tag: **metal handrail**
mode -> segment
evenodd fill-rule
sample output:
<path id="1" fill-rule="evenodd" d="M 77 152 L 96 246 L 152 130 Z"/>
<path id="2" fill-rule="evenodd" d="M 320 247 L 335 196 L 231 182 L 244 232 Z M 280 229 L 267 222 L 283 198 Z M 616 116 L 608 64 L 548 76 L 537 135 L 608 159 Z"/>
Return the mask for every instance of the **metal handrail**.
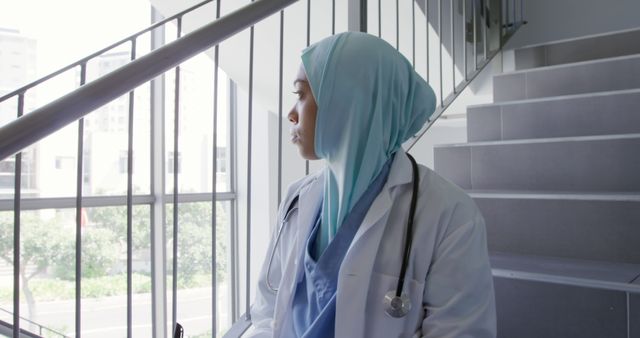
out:
<path id="1" fill-rule="evenodd" d="M 113 100 L 197 54 L 223 41 L 227 38 L 288 6 L 298 0 L 258 0 L 182 37 L 98 79 L 80 87 L 68 94 L 7 124 L 0 129 L 0 161 L 40 140 Z"/>
<path id="2" fill-rule="evenodd" d="M 71 337 L 64 334 L 55 330 L 35 322 L 28 319 L 20 316 L 19 318 L 22 320 L 34 325 L 38 327 L 39 331 L 39 335 L 35 335 L 34 333 L 26 331 L 25 329 L 24 333 L 28 332 L 27 335 L 32 334 L 37 337 L 43 336 L 42 335 L 43 329 L 52 333 L 60 336 L 64 338 L 71 338 Z M 0 311 L 4 312 L 8 314 L 13 315 L 13 313 L 5 309 L 1 308 L 0 307 Z M 13 326 L 12 325 L 3 321 L 0 320 L 1 323 L 7 324 L 11 327 Z M 23 331 L 22 328 L 21 331 Z"/>

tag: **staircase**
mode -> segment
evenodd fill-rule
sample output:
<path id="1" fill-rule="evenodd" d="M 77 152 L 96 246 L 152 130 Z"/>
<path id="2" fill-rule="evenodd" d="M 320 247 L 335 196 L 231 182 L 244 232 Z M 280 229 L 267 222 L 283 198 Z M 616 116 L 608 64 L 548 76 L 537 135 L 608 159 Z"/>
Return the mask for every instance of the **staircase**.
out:
<path id="1" fill-rule="evenodd" d="M 640 338 L 640 42 L 640 29 L 522 48 L 514 51 L 516 71 L 494 76 L 494 104 L 468 107 L 468 143 L 438 146 L 435 150 L 435 170 L 468 191 L 481 210 L 485 218 L 496 292 L 499 338 L 597 337 L 602 338 Z"/>

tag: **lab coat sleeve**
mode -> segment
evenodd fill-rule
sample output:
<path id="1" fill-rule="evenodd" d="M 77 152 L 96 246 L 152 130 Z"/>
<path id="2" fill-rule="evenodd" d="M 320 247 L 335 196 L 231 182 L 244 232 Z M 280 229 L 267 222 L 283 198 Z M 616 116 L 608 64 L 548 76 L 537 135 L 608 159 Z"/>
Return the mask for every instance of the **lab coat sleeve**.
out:
<path id="1" fill-rule="evenodd" d="M 461 208 L 462 217 L 452 216 L 453 220 L 445 231 L 445 235 L 436 248 L 426 280 L 423 301 L 426 315 L 422 323 L 422 337 L 431 338 L 496 338 L 496 322 L 494 289 L 487 247 L 485 222 L 474 204 L 471 208 L 467 205 Z M 463 220 L 467 218 L 465 222 L 454 224 L 453 222 Z"/>
<path id="2" fill-rule="evenodd" d="M 270 255 L 273 251 L 277 230 L 275 230 L 269 245 L 266 257 L 262 265 L 257 285 L 256 294 L 254 301 L 251 307 L 251 314 L 252 328 L 242 337 L 269 338 L 273 337 L 273 325 L 274 311 L 277 294 L 268 287 L 267 280 L 267 272 Z M 271 271 L 269 275 L 269 279 L 272 286 L 277 288 L 280 282 L 281 277 L 280 250 L 275 250 L 271 266 Z"/>
<path id="3" fill-rule="evenodd" d="M 257 285 L 256 295 L 250 311 L 251 316 L 252 326 L 248 332 L 242 337 L 269 338 L 273 337 L 273 328 L 274 312 L 276 301 L 277 293 L 272 291 L 267 284 L 267 271 L 269 267 L 269 261 L 271 253 L 273 253 L 273 257 L 270 270 L 269 281 L 273 287 L 278 287 L 282 277 L 282 263 L 283 248 L 286 244 L 282 237 L 274 253 L 274 248 L 276 239 L 284 218 L 285 208 L 289 206 L 294 196 L 299 193 L 300 186 L 305 182 L 304 179 L 294 183 L 290 186 L 286 197 L 282 202 L 279 208 L 277 229 L 273 232 L 264 262 L 263 262 Z"/>

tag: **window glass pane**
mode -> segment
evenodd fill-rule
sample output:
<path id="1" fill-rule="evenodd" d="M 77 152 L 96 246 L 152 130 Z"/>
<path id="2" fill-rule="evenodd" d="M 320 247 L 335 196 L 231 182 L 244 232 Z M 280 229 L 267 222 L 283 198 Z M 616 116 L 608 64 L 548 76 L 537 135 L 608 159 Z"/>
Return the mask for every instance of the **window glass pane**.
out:
<path id="1" fill-rule="evenodd" d="M 127 256 L 127 235 L 126 206 L 115 207 L 87 208 L 83 215 L 83 226 L 82 261 L 83 266 L 82 295 L 83 301 L 82 328 L 84 335 L 89 334 L 107 337 L 126 336 Z M 133 206 L 132 214 L 133 236 L 132 269 L 133 306 L 132 310 L 133 334 L 137 337 L 151 337 L 151 300 L 150 227 L 150 207 L 146 205 Z"/>
<path id="2" fill-rule="evenodd" d="M 2 211 L 0 214 L 0 310 L 0 319 L 11 324 L 13 321 L 13 269 L 14 227 L 14 215 L 12 211 Z"/>
<path id="3" fill-rule="evenodd" d="M 208 192 L 212 191 L 213 153 L 213 94 L 214 74 L 212 52 L 199 55 L 184 63 L 180 67 L 180 92 L 178 169 L 179 193 L 193 193 Z M 226 75 L 219 69 L 218 92 L 217 145 L 218 152 L 216 174 L 217 191 L 229 191 L 229 171 L 230 155 L 228 151 L 229 139 L 227 80 Z M 167 141 L 165 154 L 166 192 L 170 194 L 173 190 L 174 158 L 174 129 L 175 109 L 174 104 L 175 72 L 168 72 L 166 79 L 166 105 L 165 120 Z"/>
<path id="4" fill-rule="evenodd" d="M 185 334 L 190 337 L 210 337 L 212 333 L 211 317 L 212 297 L 212 267 L 211 216 L 212 210 L 210 201 L 198 203 L 180 203 L 178 209 L 178 302 L 177 306 L 178 322 L 188 325 L 189 329 Z M 230 328 L 231 322 L 229 247 L 230 202 L 216 202 L 216 245 L 217 325 L 218 331 L 216 336 L 220 336 Z M 167 204 L 167 252 L 169 257 L 167 264 L 168 282 L 167 286 L 169 303 L 168 308 L 171 314 L 173 256 L 172 258 L 173 228 L 173 204 Z M 169 323 L 173 318 L 168 318 Z"/>
<path id="5" fill-rule="evenodd" d="M 52 3 L 33 0 L 6 3 L 9 10 L 0 12 L 0 75 L 0 96 L 51 73 L 141 29 L 149 24 L 149 0 L 115 0 L 107 3 L 95 0 L 80 1 L 63 0 Z M 33 171 L 24 175 L 23 197 L 66 197 L 75 195 L 75 181 L 77 141 L 70 142 L 70 137 L 77 137 L 77 124 L 71 133 L 59 133 L 31 147 L 32 153 L 23 165 Z M 107 125 L 94 121 L 87 121 L 85 152 L 87 159 L 84 164 L 88 169 L 83 178 L 88 184 L 84 195 L 92 195 L 109 190 L 122 193 L 127 184 L 113 184 L 114 178 L 100 179 L 99 168 L 111 169 L 111 163 L 102 163 L 113 158 L 107 153 L 96 155 L 100 145 L 113 139 L 122 139 L 115 132 L 107 136 L 91 131 L 112 128 L 118 130 L 127 125 L 126 115 L 121 115 L 122 98 L 105 108 L 113 119 Z M 74 90 L 80 84 L 80 67 L 75 67 L 27 91 L 25 97 L 24 113 L 28 113 Z M 124 59 L 128 61 L 129 42 L 90 61 L 87 71 L 88 80 L 122 65 Z M 149 192 L 148 163 L 142 156 L 148 153 L 148 142 L 134 141 L 134 148 L 138 143 L 144 151 L 135 151 L 134 186 L 136 191 Z M 17 111 L 17 98 L 0 103 L 0 126 L 14 119 Z M 0 172 L 0 198 L 8 197 L 5 188 L 10 178 Z M 138 112 L 135 119 L 148 120 L 148 113 Z M 118 16 L 118 25 L 113 25 L 112 18 Z M 139 94 L 148 97 L 148 90 Z M 74 10 L 60 11 L 61 7 Z M 138 172 L 147 177 L 136 177 Z M 99 66 L 92 69 L 92 62 Z M 127 101 L 123 110 L 128 111 Z M 149 133 L 140 130 L 141 135 Z M 67 178 L 72 177 L 72 185 Z M 117 10 L 126 7 L 126 11 Z M 94 150 L 91 141 L 96 145 Z"/>
<path id="6" fill-rule="evenodd" d="M 75 211 L 71 209 L 42 209 L 44 210 L 26 211 L 21 212 L 21 258 L 20 271 L 22 282 L 20 295 L 21 299 L 21 317 L 33 322 L 29 324 L 21 323 L 29 331 L 37 333 L 42 328 L 43 332 L 53 335 L 57 332 L 67 335 L 73 335 L 75 327 L 74 321 L 75 313 Z"/>

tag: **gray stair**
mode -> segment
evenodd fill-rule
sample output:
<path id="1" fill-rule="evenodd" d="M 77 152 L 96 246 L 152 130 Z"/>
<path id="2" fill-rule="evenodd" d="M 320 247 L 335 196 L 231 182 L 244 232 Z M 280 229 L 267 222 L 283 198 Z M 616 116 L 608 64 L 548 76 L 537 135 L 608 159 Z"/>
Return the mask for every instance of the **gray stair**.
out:
<path id="1" fill-rule="evenodd" d="M 636 54 L 640 54 L 640 29 L 629 30 L 603 34 L 581 38 L 562 41 L 549 44 L 525 47 L 515 50 L 516 70 L 525 69 L 599 59 Z"/>
<path id="2" fill-rule="evenodd" d="M 579 191 L 609 191 L 640 192 L 640 134 L 600 136 L 470 143 L 466 144 L 438 146 L 434 147 L 435 170 L 448 179 L 465 189 L 480 190 L 510 190 Z"/>
<path id="3" fill-rule="evenodd" d="M 567 137 L 576 136 L 607 135 L 640 133 L 640 89 L 584 94 L 508 102 L 474 106 L 470 106 L 467 111 L 468 142 L 520 139 Z"/>
<path id="4" fill-rule="evenodd" d="M 487 238 L 490 251 L 529 255 L 548 256 L 627 263 L 640 263 L 640 194 L 588 194 L 512 192 L 506 193 L 473 191 L 469 194 L 474 198 L 484 217 L 487 225 Z"/>
<path id="5" fill-rule="evenodd" d="M 437 172 L 469 192 L 482 212 L 486 222 L 487 236 L 495 283 L 499 338 L 640 338 L 640 42 L 640 29 L 524 48 L 514 52 L 518 71 L 494 76 L 494 104 L 469 107 L 467 123 L 468 143 L 434 146 L 434 165 Z"/>
<path id="6" fill-rule="evenodd" d="M 500 102 L 535 98 L 597 92 L 640 88 L 640 54 L 626 56 L 561 65 L 551 66 L 496 75 L 493 80 L 493 93 L 495 102 Z"/>
<path id="7" fill-rule="evenodd" d="M 637 304 L 628 303 L 628 299 L 637 296 L 639 286 L 630 282 L 640 274 L 640 265 L 603 263 L 590 261 L 561 259 L 546 257 L 523 256 L 495 253 L 491 257 L 496 293 L 499 337 L 535 338 L 544 337 L 591 337 L 624 338 L 637 336 L 629 335 L 628 326 L 628 310 L 638 311 Z M 506 317 L 510 320 L 499 320 Z"/>

